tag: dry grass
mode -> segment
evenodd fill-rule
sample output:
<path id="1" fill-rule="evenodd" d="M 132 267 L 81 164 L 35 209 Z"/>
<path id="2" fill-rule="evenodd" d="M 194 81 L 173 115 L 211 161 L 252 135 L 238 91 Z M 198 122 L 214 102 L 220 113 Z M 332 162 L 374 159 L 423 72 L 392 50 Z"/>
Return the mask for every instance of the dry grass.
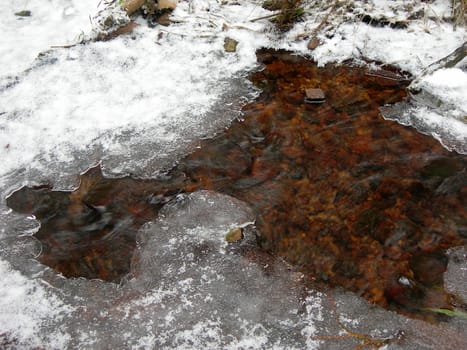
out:
<path id="1" fill-rule="evenodd" d="M 286 31 L 293 27 L 294 23 L 300 20 L 304 13 L 304 9 L 302 7 L 302 0 L 264 0 L 263 7 L 269 10 L 274 11 L 279 11 L 276 15 L 272 16 L 271 20 L 275 23 L 277 28 L 281 31 Z"/>
<path id="2" fill-rule="evenodd" d="M 459 25 L 466 25 L 467 23 L 467 0 L 452 0 L 452 12 L 454 28 L 455 28 Z"/>

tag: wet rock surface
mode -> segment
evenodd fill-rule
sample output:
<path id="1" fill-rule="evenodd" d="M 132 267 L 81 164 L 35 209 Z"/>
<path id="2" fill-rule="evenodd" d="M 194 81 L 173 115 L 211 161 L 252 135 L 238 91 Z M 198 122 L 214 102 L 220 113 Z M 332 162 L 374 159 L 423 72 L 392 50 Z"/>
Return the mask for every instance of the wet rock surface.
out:
<path id="1" fill-rule="evenodd" d="M 404 99 L 407 81 L 402 77 L 388 79 L 386 74 L 348 66 L 318 68 L 314 63 L 285 52 L 263 51 L 257 55 L 266 68 L 252 75 L 252 80 L 263 92 L 256 102 L 246 105 L 243 118 L 217 137 L 203 142 L 197 150 L 183 159 L 165 178 L 156 180 L 105 179 L 97 167 L 83 175 L 80 188 L 74 192 L 58 192 L 46 187 L 20 189 L 7 199 L 8 206 L 20 212 L 33 213 L 42 224 L 35 236 L 42 242 L 43 250 L 39 261 L 70 277 L 80 276 L 116 281 L 129 272 L 138 229 L 143 223 L 153 220 L 161 208 L 182 193 L 205 189 L 225 193 L 248 203 L 255 211 L 259 245 L 265 250 L 285 259 L 299 268 L 311 278 L 354 291 L 374 303 L 408 313 L 421 315 L 424 308 L 451 308 L 449 296 L 444 292 L 442 276 L 448 261 L 444 253 L 447 248 L 465 244 L 465 227 L 467 188 L 465 172 L 467 161 L 465 156 L 447 152 L 436 141 L 413 130 L 380 118 L 378 107 Z M 327 96 L 324 104 L 314 105 L 304 104 L 305 90 L 310 86 L 319 86 Z"/>

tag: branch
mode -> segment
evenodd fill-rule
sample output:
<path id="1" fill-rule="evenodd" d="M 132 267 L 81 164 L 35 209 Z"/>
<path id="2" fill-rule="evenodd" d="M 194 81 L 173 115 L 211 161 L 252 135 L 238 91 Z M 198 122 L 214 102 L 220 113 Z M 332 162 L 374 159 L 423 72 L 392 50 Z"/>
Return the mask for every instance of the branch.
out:
<path id="1" fill-rule="evenodd" d="M 431 64 L 423 70 L 421 74 L 409 85 L 408 90 L 417 90 L 417 86 L 420 81 L 426 76 L 431 74 L 435 71 L 442 68 L 451 68 L 464 59 L 467 55 L 467 42 L 464 42 L 463 44 L 450 54 Z"/>
<path id="2" fill-rule="evenodd" d="M 275 17 L 281 14 L 280 10 L 279 12 L 274 13 L 269 15 L 263 16 L 256 18 L 250 20 L 250 22 L 255 22 L 263 19 L 267 19 Z"/>

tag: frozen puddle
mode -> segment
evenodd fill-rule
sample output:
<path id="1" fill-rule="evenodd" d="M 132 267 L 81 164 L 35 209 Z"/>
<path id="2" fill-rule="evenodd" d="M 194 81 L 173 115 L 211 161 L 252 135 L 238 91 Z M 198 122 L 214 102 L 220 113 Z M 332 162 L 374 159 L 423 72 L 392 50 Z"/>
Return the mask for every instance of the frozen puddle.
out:
<path id="1" fill-rule="evenodd" d="M 253 225 L 245 230 L 246 237 L 241 244 L 228 246 L 223 237 L 231 227 L 246 225 L 254 220 L 251 210 L 245 204 L 228 196 L 205 191 L 179 197 L 164 207 L 156 221 L 143 226 L 138 236 L 138 247 L 131 278 L 122 287 L 96 280 L 76 279 L 64 279 L 35 264 L 42 279 L 31 281 L 11 270 L 5 262 L 1 266 L 3 278 L 9 280 L 12 287 L 9 291 L 2 290 L 0 327 L 6 344 L 22 347 L 46 346 L 88 349 L 115 348 L 249 348 L 272 347 L 303 348 L 314 344 L 310 337 L 314 335 L 313 319 L 321 319 L 320 297 L 307 293 L 299 281 L 299 275 L 290 272 L 287 265 L 280 261 L 256 256 Z M 19 316 L 18 322 L 8 321 Z"/>
<path id="2" fill-rule="evenodd" d="M 97 280 L 67 279 L 59 276 L 28 258 L 27 244 L 22 246 L 20 237 L 11 238 L 16 241 L 16 262 L 36 274 L 34 279 L 27 278 L 2 261 L 0 265 L 3 280 L 8 282 L 9 288 L 1 290 L 0 343 L 5 348 L 126 349 L 323 349 L 350 348 L 365 344 L 383 346 L 392 349 L 425 349 L 462 348 L 466 346 L 465 333 L 461 324 L 435 326 L 374 307 L 349 293 L 314 291 L 305 287 L 300 276 L 284 263 L 256 250 L 252 211 L 245 204 L 231 197 L 207 191 L 200 191 L 179 197 L 165 206 L 156 220 L 143 226 L 138 235 L 138 249 L 133 262 L 132 275 L 122 286 Z M 224 239 L 225 233 L 234 226 L 245 226 L 245 238 L 240 244 L 228 245 Z"/>

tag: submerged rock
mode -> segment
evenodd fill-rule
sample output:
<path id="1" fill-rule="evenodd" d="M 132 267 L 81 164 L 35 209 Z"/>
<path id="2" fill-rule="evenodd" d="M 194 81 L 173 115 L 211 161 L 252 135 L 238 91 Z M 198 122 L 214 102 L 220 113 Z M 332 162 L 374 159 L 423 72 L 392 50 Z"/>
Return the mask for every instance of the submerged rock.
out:
<path id="1" fill-rule="evenodd" d="M 306 94 L 305 101 L 306 103 L 317 104 L 324 103 L 325 101 L 325 94 L 323 90 L 319 88 L 307 88 L 309 89 L 305 89 L 305 96 Z"/>

